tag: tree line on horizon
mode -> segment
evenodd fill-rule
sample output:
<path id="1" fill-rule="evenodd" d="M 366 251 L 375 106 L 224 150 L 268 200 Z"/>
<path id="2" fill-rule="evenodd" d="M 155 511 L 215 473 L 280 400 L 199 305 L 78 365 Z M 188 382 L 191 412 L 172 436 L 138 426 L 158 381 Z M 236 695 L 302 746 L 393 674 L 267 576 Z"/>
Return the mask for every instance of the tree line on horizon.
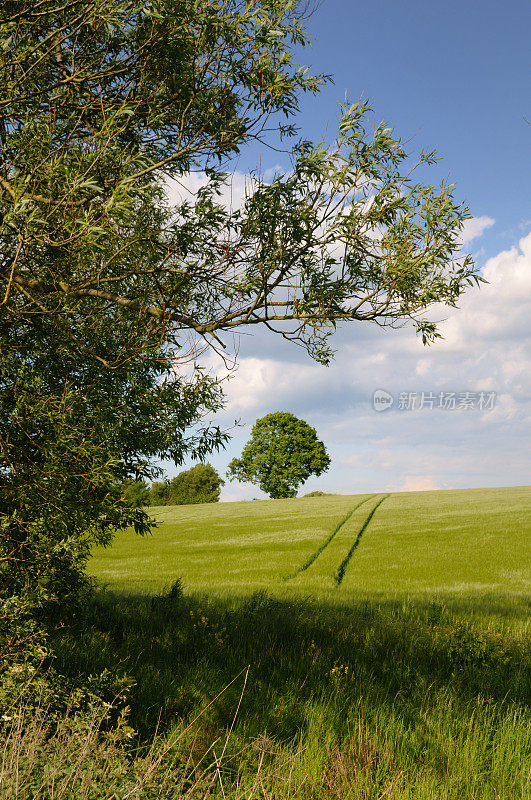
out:
<path id="1" fill-rule="evenodd" d="M 151 506 L 198 504 L 219 502 L 221 487 L 225 482 L 210 463 L 200 463 L 189 469 L 181 472 L 173 478 L 162 481 L 154 481 L 150 486 L 142 479 L 125 481 L 122 487 L 122 497 L 131 505 L 136 507 Z"/>

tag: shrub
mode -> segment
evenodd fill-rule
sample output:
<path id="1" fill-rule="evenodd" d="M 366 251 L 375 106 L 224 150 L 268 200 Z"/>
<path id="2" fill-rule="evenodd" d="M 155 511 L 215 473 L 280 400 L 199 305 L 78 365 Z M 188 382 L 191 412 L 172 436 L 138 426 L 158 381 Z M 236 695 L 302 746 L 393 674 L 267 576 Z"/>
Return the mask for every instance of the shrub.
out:
<path id="1" fill-rule="evenodd" d="M 144 480 L 127 480 L 122 486 L 122 497 L 127 503 L 133 507 L 140 507 L 149 505 L 150 499 L 150 491 Z"/>
<path id="2" fill-rule="evenodd" d="M 157 481 L 152 484 L 149 494 L 149 502 L 151 506 L 159 506 L 168 504 L 169 492 L 169 481 Z"/>
<path id="3" fill-rule="evenodd" d="M 209 503 L 218 502 L 220 497 L 220 489 L 224 482 L 213 467 L 208 463 L 206 464 L 199 464 L 186 471 L 182 472 L 171 480 L 168 485 L 168 493 L 166 503 L 172 505 Z"/>

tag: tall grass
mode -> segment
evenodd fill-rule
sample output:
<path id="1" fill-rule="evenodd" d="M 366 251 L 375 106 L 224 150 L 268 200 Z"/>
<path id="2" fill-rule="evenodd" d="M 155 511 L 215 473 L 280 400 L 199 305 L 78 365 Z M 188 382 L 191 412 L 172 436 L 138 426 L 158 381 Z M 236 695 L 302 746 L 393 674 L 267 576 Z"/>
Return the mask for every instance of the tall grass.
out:
<path id="1" fill-rule="evenodd" d="M 492 630 L 489 602 L 484 601 L 482 618 L 476 605 L 411 602 L 329 604 L 314 600 L 284 600 L 260 593 L 245 599 L 226 601 L 172 593 L 153 598 L 106 595 L 95 601 L 83 625 L 55 643 L 63 673 L 91 673 L 105 668 L 133 676 L 128 723 L 136 730 L 134 753 L 119 750 L 118 778 L 132 788 L 137 774 L 148 770 L 144 748 L 151 744 L 149 759 L 160 759 L 161 768 L 151 768 L 152 784 L 135 788 L 132 797 L 290 798 L 333 798 L 443 800 L 522 800 L 528 797 L 531 736 L 527 706 L 529 699 L 529 644 L 519 628 L 508 621 Z M 103 756 L 84 765 L 105 784 L 108 768 Z M 110 794 L 86 794 L 86 798 L 114 796 Z"/>

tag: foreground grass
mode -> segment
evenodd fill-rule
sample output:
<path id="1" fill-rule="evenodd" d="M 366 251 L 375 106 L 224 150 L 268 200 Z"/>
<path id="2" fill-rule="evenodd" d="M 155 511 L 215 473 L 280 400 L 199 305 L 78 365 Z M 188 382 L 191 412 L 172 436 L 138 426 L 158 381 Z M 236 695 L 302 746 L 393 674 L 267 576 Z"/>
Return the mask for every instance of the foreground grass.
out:
<path id="1" fill-rule="evenodd" d="M 81 730 L 68 717 L 56 733 L 46 728 L 44 711 L 33 727 L 22 726 L 16 714 L 4 750 L 0 789 L 17 800 L 60 798 L 222 798 L 260 800 L 356 798 L 363 800 L 522 800 L 530 795 L 531 732 L 529 723 L 530 672 L 525 554 L 529 552 L 531 489 L 321 498 L 160 510 L 167 519 L 149 540 L 122 535 L 111 550 L 96 553 L 90 569 L 113 590 L 99 594 L 81 619 L 55 641 L 59 669 L 67 676 L 106 673 L 124 684 L 130 679 L 127 722 L 113 734 L 99 733 L 101 717 L 85 720 Z M 181 574 L 186 593 L 167 588 Z"/>
<path id="2" fill-rule="evenodd" d="M 456 609 L 440 603 L 407 602 L 327 604 L 322 601 L 286 600 L 260 594 L 231 602 L 187 597 L 99 597 L 82 627 L 56 644 L 64 672 L 128 674 L 136 680 L 129 693 L 130 723 L 148 743 L 157 728 L 161 737 L 155 751 L 171 755 L 170 777 L 175 789 L 145 797 L 320 798 L 467 800 L 528 797 L 531 738 L 526 708 L 529 698 L 529 646 L 521 632 L 507 624 L 497 633 L 486 616 L 482 621 L 475 601 Z"/>

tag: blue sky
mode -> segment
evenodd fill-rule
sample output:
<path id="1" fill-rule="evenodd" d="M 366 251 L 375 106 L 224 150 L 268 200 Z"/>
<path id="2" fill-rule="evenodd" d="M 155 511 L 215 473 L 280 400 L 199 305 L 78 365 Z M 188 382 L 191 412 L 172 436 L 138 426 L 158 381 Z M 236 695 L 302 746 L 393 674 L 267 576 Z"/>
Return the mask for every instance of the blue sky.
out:
<path id="1" fill-rule="evenodd" d="M 385 331 L 363 324 L 345 326 L 336 336 L 337 359 L 328 369 L 313 363 L 299 348 L 257 331 L 240 337 L 239 366 L 226 386 L 227 408 L 216 420 L 225 427 L 241 421 L 227 450 L 210 460 L 222 472 L 245 443 L 255 418 L 274 410 L 289 410 L 315 426 L 333 456 L 328 474 L 308 481 L 302 492 L 318 488 L 345 493 L 531 484 L 531 229 L 531 126 L 524 120 L 531 117 L 529 38 L 531 7 L 528 2 L 455 2 L 437 3 L 379 0 L 370 4 L 324 0 L 307 24 L 314 38 L 312 48 L 300 52 L 300 60 L 315 70 L 332 73 L 335 81 L 315 97 L 303 98 L 299 122 L 304 138 L 319 139 L 326 130 L 332 139 L 340 101 L 364 96 L 373 102 L 377 117 L 389 122 L 414 151 L 436 148 L 443 159 L 431 173 L 431 182 L 448 179 L 457 184 L 457 198 L 467 201 L 475 218 L 467 228 L 467 245 L 490 283 L 479 291 L 470 290 L 458 311 L 444 312 L 443 341 L 425 349 L 411 330 Z M 417 392 L 417 404 L 422 392 L 451 393 L 496 391 L 494 408 L 398 409 L 400 392 Z M 234 179 L 234 194 L 244 191 L 245 174 L 256 165 L 256 150 L 240 157 Z M 228 483 L 221 496 L 225 501 L 264 496 L 255 487 Z M 384 413 L 373 410 L 372 396 L 375 389 L 385 389 L 394 396 L 394 406 Z M 290 166 L 279 153 L 261 153 L 261 169 Z M 224 369 L 213 357 L 208 365 L 220 375 Z M 179 470 L 167 464 L 170 476 Z"/>
<path id="2" fill-rule="evenodd" d="M 398 133 L 416 149 L 437 149 L 443 160 L 434 174 L 457 182 L 460 197 L 468 203 L 476 216 L 494 217 L 497 223 L 485 236 L 482 245 L 490 256 L 526 231 L 531 223 L 531 127 L 524 121 L 531 118 L 531 3 L 518 0 L 503 3 L 448 0 L 444 3 L 379 0 L 364 4 L 338 0 L 324 0 L 307 25 L 313 37 L 312 48 L 300 51 L 300 58 L 317 72 L 333 73 L 335 83 L 324 88 L 318 97 L 303 98 L 300 122 L 305 137 L 318 139 L 326 127 L 333 134 L 338 102 L 346 95 L 353 101 L 363 96 L 372 100 L 377 116 L 391 123 Z"/>

